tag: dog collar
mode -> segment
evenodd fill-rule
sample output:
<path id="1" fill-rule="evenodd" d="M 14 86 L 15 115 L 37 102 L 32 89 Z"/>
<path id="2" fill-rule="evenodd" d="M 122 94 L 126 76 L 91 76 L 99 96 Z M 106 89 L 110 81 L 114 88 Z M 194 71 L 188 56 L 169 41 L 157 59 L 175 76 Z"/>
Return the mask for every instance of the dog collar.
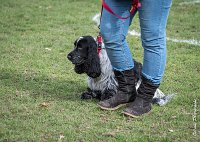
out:
<path id="1" fill-rule="evenodd" d="M 97 38 L 97 51 L 98 55 L 99 55 L 102 48 L 102 39 L 101 35 L 98 35 Z"/>

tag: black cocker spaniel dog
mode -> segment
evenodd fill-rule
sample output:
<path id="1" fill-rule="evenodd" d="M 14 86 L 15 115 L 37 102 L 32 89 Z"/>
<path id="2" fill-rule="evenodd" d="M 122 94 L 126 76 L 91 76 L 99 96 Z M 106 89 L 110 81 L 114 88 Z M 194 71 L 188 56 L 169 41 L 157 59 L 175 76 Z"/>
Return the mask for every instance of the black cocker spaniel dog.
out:
<path id="1" fill-rule="evenodd" d="M 118 85 L 113 72 L 112 66 L 106 52 L 103 42 L 100 50 L 98 48 L 96 39 L 91 36 L 80 36 L 74 43 L 74 48 L 67 56 L 68 59 L 75 65 L 74 69 L 76 73 L 80 74 L 85 73 L 88 75 L 88 88 L 86 92 L 82 93 L 81 99 L 87 99 L 96 98 L 100 100 L 108 99 L 109 98 L 116 94 Z M 171 96 L 168 98 L 158 88 L 154 95 L 153 102 L 160 105 L 164 105 L 169 101 Z M 142 64 L 137 62 L 134 59 L 134 69 L 136 76 L 136 88 L 137 90 L 141 82 L 141 78 Z"/>
<path id="2" fill-rule="evenodd" d="M 88 76 L 88 87 L 87 91 L 82 94 L 82 99 L 87 99 L 96 98 L 102 100 L 107 99 L 111 97 L 116 94 L 118 85 L 113 72 L 111 64 L 104 47 L 104 44 L 102 44 L 100 52 L 99 51 L 99 55 L 97 51 L 98 50 L 96 41 L 93 37 L 89 36 L 82 36 L 77 39 L 74 43 L 74 49 L 67 56 L 67 57 L 75 66 L 74 71 L 79 74 L 86 73 Z M 136 81 L 137 83 L 140 78 L 140 75 L 142 66 L 141 64 L 135 61 L 135 71 L 138 77 Z"/>

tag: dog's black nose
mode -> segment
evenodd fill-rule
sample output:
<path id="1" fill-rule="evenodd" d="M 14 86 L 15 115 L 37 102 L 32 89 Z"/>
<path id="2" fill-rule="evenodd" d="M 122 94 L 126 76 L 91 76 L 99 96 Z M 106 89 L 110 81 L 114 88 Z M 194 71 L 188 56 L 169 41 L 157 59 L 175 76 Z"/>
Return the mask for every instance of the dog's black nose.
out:
<path id="1" fill-rule="evenodd" d="M 70 61 L 72 58 L 73 57 L 69 54 L 68 53 L 67 57 Z"/>

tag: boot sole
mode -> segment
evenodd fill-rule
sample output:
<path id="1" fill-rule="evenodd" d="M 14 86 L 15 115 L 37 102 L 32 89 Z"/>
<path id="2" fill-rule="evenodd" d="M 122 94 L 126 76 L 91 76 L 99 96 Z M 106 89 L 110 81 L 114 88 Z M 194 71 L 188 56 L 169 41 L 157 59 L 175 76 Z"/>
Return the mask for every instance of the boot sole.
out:
<path id="1" fill-rule="evenodd" d="M 150 110 L 149 112 L 143 114 L 139 116 L 134 115 L 126 112 L 123 112 L 121 113 L 127 116 L 134 117 L 132 118 L 137 118 L 141 117 L 145 115 L 149 115 L 150 114 Z"/>
<path id="2" fill-rule="evenodd" d="M 118 109 L 128 104 L 129 103 L 124 103 L 126 104 L 121 104 L 113 108 L 108 108 L 101 106 L 98 104 L 97 104 L 101 109 L 106 110 L 113 111 Z"/>

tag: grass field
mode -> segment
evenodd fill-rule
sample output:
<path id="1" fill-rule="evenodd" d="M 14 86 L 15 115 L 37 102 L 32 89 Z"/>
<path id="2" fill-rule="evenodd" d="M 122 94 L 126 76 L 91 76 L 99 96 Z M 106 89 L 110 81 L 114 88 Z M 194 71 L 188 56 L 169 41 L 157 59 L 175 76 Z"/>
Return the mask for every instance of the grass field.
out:
<path id="1" fill-rule="evenodd" d="M 133 119 L 125 117 L 121 114 L 122 109 L 113 112 L 103 111 L 98 108 L 95 100 L 83 101 L 80 98 L 80 94 L 87 88 L 86 75 L 78 75 L 74 73 L 72 64 L 66 59 L 66 55 L 73 47 L 73 43 L 76 38 L 82 35 L 97 35 L 98 29 L 93 21 L 91 20 L 94 15 L 100 11 L 101 5 L 100 1 L 90 0 L 14 0 L 0 0 L 0 141 L 5 142 L 15 142 L 31 141 L 40 142 L 74 142 L 122 142 L 127 141 L 132 142 L 136 141 L 141 142 L 169 142 L 173 141 L 190 142 L 200 141 L 200 124 L 199 120 L 200 90 L 200 46 L 196 46 L 184 43 L 176 43 L 168 41 L 168 59 L 165 74 L 160 88 L 165 94 L 177 93 L 176 97 L 167 105 L 163 107 L 153 106 L 153 110 L 151 114 L 137 119 Z M 174 0 L 170 13 L 167 30 L 167 36 L 171 38 L 182 39 L 194 39 L 200 41 L 200 4 L 180 5 L 183 0 Z M 137 60 L 142 61 L 142 49 L 139 37 L 127 36 L 133 55 Z M 131 27 L 139 31 L 138 20 L 137 14 Z"/>

